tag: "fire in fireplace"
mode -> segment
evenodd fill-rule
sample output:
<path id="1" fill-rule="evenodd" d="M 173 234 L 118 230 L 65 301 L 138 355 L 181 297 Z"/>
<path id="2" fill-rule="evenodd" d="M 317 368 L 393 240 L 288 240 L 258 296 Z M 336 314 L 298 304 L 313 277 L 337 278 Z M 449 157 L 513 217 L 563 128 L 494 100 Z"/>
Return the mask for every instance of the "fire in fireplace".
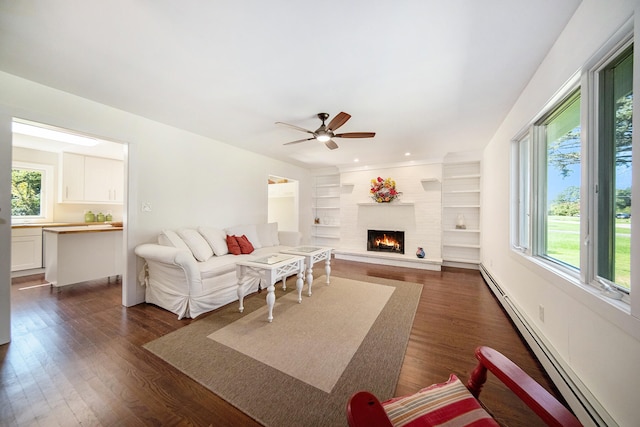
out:
<path id="1" fill-rule="evenodd" d="M 404 254 L 404 231 L 378 230 L 368 230 L 367 247 L 367 251 L 386 252 Z"/>

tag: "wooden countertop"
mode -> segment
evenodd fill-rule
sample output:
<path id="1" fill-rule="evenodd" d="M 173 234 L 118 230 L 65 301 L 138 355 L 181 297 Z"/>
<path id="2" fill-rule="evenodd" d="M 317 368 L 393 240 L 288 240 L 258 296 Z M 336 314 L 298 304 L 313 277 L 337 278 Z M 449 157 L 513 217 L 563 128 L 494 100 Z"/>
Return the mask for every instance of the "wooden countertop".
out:
<path id="1" fill-rule="evenodd" d="M 44 227 L 42 232 L 50 232 L 58 234 L 86 233 L 103 232 L 123 231 L 123 227 L 118 227 L 101 224 L 102 225 L 91 225 L 75 226 L 53 227 Z"/>
<path id="2" fill-rule="evenodd" d="M 57 227 L 73 227 L 95 225 L 110 225 L 121 226 L 123 222 L 117 222 L 115 221 L 111 223 L 99 222 L 61 222 L 39 223 L 24 223 L 12 224 L 11 228 L 35 228 L 40 227 L 44 228 Z"/>

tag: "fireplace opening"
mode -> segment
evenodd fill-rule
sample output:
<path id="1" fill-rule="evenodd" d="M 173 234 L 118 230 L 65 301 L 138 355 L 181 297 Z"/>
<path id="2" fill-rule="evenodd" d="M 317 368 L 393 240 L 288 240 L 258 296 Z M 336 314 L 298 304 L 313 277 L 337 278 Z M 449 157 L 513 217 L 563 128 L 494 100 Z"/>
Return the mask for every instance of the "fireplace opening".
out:
<path id="1" fill-rule="evenodd" d="M 378 230 L 368 230 L 367 247 L 367 251 L 383 252 L 392 253 L 404 254 L 404 231 Z"/>

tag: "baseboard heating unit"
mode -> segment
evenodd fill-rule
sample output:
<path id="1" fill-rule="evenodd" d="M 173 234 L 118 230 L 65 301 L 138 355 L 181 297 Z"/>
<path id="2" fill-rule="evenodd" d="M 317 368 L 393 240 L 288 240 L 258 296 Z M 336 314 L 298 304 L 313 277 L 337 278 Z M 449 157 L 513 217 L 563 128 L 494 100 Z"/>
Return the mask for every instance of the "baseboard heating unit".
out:
<path id="1" fill-rule="evenodd" d="M 509 296 L 492 276 L 482 263 L 479 269 L 485 281 L 508 314 L 516 327 L 536 356 L 547 373 L 578 418 L 584 425 L 603 426 L 609 427 L 618 425 L 586 387 L 572 370 L 547 342 L 527 316 Z"/>

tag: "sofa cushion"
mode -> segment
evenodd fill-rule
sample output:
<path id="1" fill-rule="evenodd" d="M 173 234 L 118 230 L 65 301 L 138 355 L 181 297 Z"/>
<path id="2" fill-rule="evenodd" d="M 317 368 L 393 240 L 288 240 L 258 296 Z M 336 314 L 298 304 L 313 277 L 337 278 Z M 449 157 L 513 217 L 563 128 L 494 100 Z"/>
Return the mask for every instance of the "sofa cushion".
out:
<path id="1" fill-rule="evenodd" d="M 257 224 L 256 227 L 258 238 L 262 247 L 268 247 L 275 246 L 279 244 L 278 235 L 278 223 L 276 222 L 271 223 Z"/>
<path id="2" fill-rule="evenodd" d="M 231 273 L 236 271 L 236 262 L 241 260 L 246 256 L 248 260 L 250 255 L 245 255 L 233 256 L 232 254 L 228 254 L 220 257 L 216 256 L 212 257 L 205 262 L 198 263 L 198 268 L 200 272 L 202 280 L 208 279 L 226 274 Z M 238 284 L 234 274 L 233 285 Z"/>
<path id="3" fill-rule="evenodd" d="M 239 246 L 242 254 L 251 254 L 254 250 L 254 248 L 251 243 L 245 235 L 241 235 L 243 236 L 235 236 Z"/>
<path id="4" fill-rule="evenodd" d="M 216 256 L 222 256 L 228 254 L 229 252 L 226 239 L 226 234 L 223 230 L 210 227 L 199 227 L 198 232 L 203 236 L 210 246 Z"/>
<path id="5" fill-rule="evenodd" d="M 196 259 L 202 262 L 207 260 L 213 256 L 213 251 L 210 245 L 196 229 L 188 228 L 182 228 L 176 231 L 177 233 L 187 245 Z"/>
<path id="6" fill-rule="evenodd" d="M 246 225 L 239 225 L 225 229 L 227 235 L 232 235 L 239 236 L 246 235 L 248 239 L 251 243 L 254 248 L 257 249 L 261 248 L 262 246 L 257 233 L 256 224 L 248 224 Z"/>
<path id="7" fill-rule="evenodd" d="M 181 249 L 185 249 L 191 251 L 187 244 L 183 241 L 177 233 L 171 230 L 163 230 L 159 236 L 158 240 L 160 244 L 166 246 L 170 246 Z"/>
<path id="8" fill-rule="evenodd" d="M 239 255 L 242 253 L 239 245 L 235 236 L 231 235 L 226 235 L 226 240 L 229 252 L 230 253 L 234 255 Z"/>
<path id="9" fill-rule="evenodd" d="M 279 236 L 278 225 L 277 221 L 273 223 L 269 223 L 269 228 L 271 235 L 271 241 L 273 246 L 277 246 L 280 245 Z"/>

